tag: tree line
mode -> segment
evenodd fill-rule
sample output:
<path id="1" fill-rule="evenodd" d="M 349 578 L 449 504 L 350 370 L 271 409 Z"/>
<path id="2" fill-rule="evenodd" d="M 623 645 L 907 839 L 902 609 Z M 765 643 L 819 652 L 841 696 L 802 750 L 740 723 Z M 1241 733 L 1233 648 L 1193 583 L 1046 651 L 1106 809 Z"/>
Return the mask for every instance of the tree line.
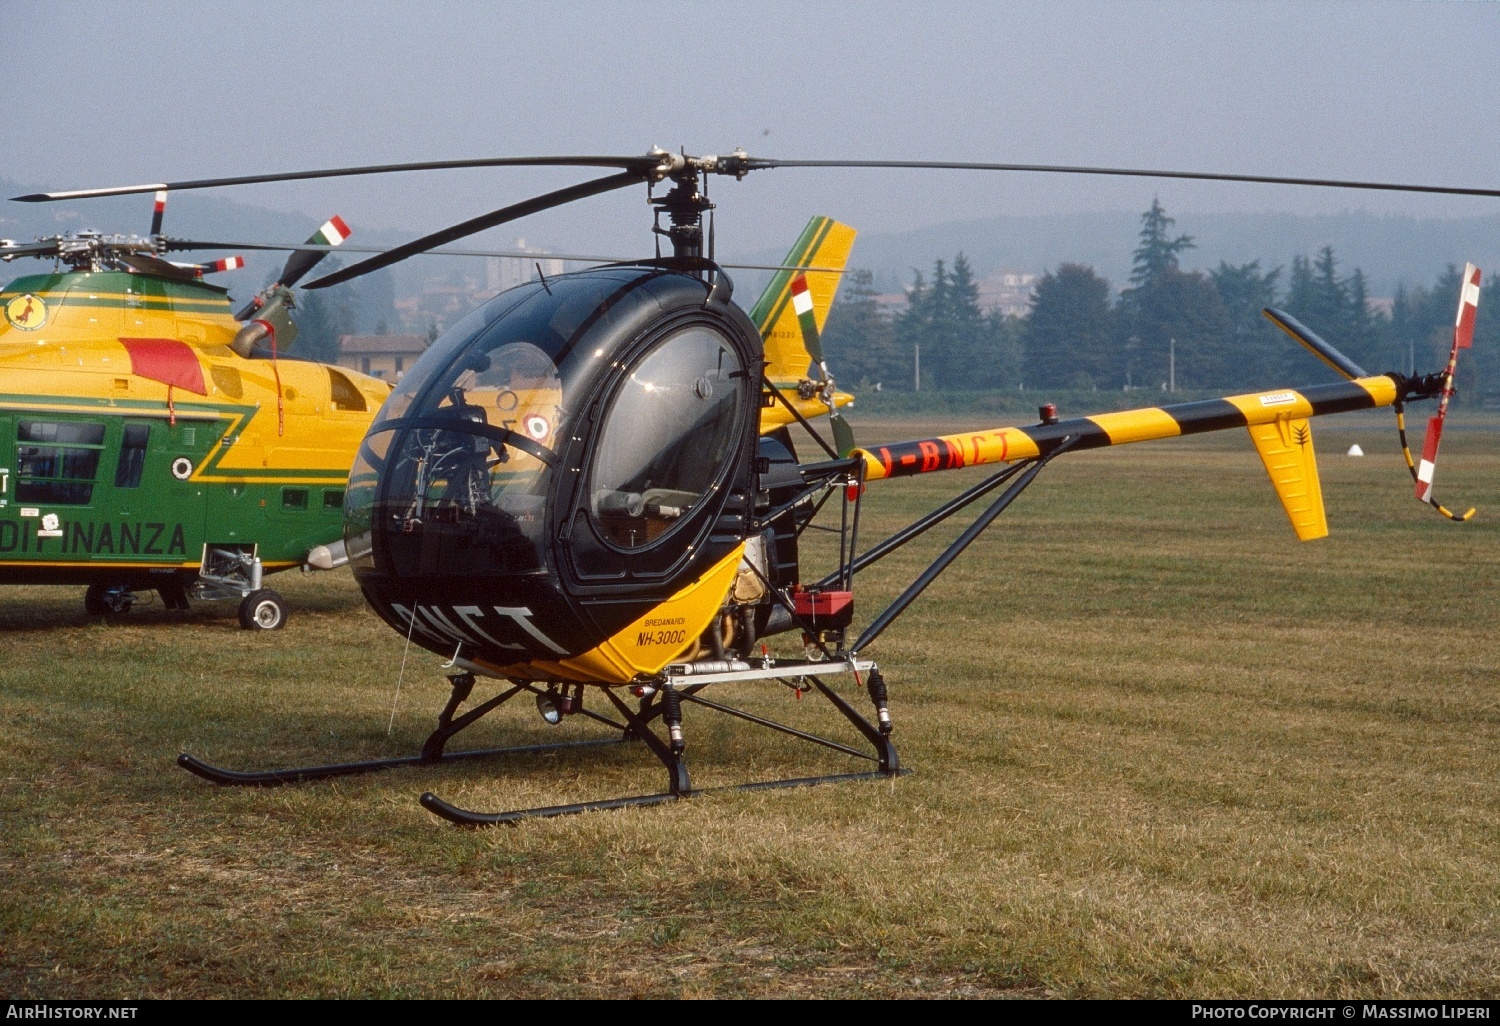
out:
<path id="1" fill-rule="evenodd" d="M 917 386 L 916 363 L 920 351 L 920 388 L 959 391 L 990 389 L 1183 389 L 1248 390 L 1325 381 L 1332 372 L 1264 319 L 1261 309 L 1274 306 L 1289 312 L 1371 373 L 1441 370 L 1447 356 L 1462 272 L 1451 264 L 1429 287 L 1399 288 L 1388 311 L 1370 304 L 1369 286 L 1360 268 L 1344 273 L 1331 246 L 1293 260 L 1290 267 L 1263 268 L 1258 260 L 1237 266 L 1222 262 L 1209 272 L 1182 270 L 1180 255 L 1196 246 L 1191 236 L 1173 234 L 1174 221 L 1156 200 L 1142 218 L 1128 284 L 1117 293 L 1090 267 L 1068 262 L 1046 272 L 1035 285 L 1026 317 L 982 312 L 972 269 L 963 255 L 936 262 L 929 276 L 916 271 L 904 307 L 891 314 L 881 307 L 871 273 L 854 269 L 847 276 L 825 327 L 824 345 L 841 384 L 909 390 Z M 1458 386 L 1466 401 L 1500 403 L 1500 291 L 1493 280 L 1483 288 L 1473 359 L 1462 361 Z"/>

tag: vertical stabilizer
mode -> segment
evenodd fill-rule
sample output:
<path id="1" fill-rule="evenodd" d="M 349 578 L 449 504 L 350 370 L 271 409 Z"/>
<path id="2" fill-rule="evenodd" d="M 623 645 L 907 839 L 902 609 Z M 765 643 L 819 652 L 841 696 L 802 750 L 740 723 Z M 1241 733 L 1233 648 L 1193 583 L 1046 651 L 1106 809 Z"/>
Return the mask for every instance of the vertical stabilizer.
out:
<path id="1" fill-rule="evenodd" d="M 783 270 L 777 272 L 749 314 L 765 341 L 766 372 L 771 381 L 779 386 L 793 385 L 803 379 L 818 380 L 821 376 L 817 368 L 810 369 L 813 360 L 807 349 L 793 299 L 793 283 L 800 272 Z M 784 261 L 787 267 L 830 268 L 803 272 L 818 333 L 823 329 L 856 235 L 856 230 L 827 217 L 814 216 Z"/>
<path id="2" fill-rule="evenodd" d="M 1280 417 L 1273 421 L 1249 426 L 1248 430 L 1286 512 L 1299 539 L 1305 541 L 1327 536 L 1328 531 L 1310 424 L 1304 417 Z"/>

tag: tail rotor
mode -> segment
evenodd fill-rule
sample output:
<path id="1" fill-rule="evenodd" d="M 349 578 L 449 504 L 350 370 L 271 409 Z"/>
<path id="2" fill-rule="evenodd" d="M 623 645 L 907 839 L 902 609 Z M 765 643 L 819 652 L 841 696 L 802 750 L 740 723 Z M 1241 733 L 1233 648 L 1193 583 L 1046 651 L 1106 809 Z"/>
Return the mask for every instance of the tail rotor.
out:
<path id="1" fill-rule="evenodd" d="M 1451 399 L 1455 391 L 1453 385 L 1459 350 L 1471 348 L 1480 292 L 1481 271 L 1471 263 L 1465 265 L 1453 337 L 1448 360 L 1442 375 L 1438 410 L 1428 421 L 1420 462 L 1414 463 L 1402 430 L 1402 444 L 1407 464 L 1413 475 L 1416 497 L 1450 519 L 1465 522 L 1475 514 L 1472 507 L 1462 514 L 1454 513 L 1436 500 L 1433 493 L 1433 484 L 1442 432 Z"/>
<path id="2" fill-rule="evenodd" d="M 1441 436 L 1454 389 L 1453 384 L 1459 350 L 1471 348 L 1480 292 L 1480 270 L 1472 264 L 1466 264 L 1453 338 L 1446 367 L 1441 373 L 1409 378 L 1403 375 L 1392 375 L 1399 383 L 1401 394 L 1394 406 L 1401 449 L 1414 482 L 1416 498 L 1451 520 L 1462 522 L 1471 518 L 1476 512 L 1474 507 L 1459 515 L 1434 499 L 1433 484 Z M 1346 379 L 1352 380 L 1368 376 L 1366 371 L 1292 316 L 1280 310 L 1267 309 L 1262 312 L 1269 320 Z M 1408 441 L 1404 412 L 1404 400 L 1434 398 L 1439 400 L 1438 411 L 1429 419 L 1420 460 L 1414 460 Z"/>
<path id="3" fill-rule="evenodd" d="M 809 374 L 817 395 L 828 408 L 831 428 L 834 438 L 834 446 L 840 456 L 847 456 L 857 447 L 852 429 L 840 412 L 836 402 L 836 385 L 827 365 L 815 316 L 814 304 L 805 273 L 798 272 L 791 282 L 791 295 L 793 307 L 801 330 L 804 345 L 812 361 Z"/>

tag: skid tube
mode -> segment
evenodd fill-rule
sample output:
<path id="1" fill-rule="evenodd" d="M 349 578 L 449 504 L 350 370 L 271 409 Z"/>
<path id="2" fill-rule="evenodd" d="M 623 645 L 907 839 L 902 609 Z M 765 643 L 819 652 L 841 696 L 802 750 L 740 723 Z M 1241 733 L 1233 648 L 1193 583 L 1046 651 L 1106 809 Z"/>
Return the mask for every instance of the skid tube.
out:
<path id="1" fill-rule="evenodd" d="M 457 718 L 453 715 L 471 693 L 475 683 L 473 674 L 465 672 L 450 676 L 452 691 L 447 704 L 438 717 L 438 727 L 427 739 L 418 755 L 326 765 L 256 771 L 237 771 L 211 765 L 187 753 L 178 755 L 177 765 L 195 775 L 219 785 L 269 787 L 376 772 L 395 768 L 436 765 L 466 760 L 541 753 L 622 743 L 629 739 L 629 727 L 584 708 L 575 711 L 621 732 L 615 737 L 524 746 L 445 752 L 445 745 L 450 738 L 523 691 L 539 695 L 547 694 L 544 690 L 528 683 L 513 681 L 511 687 Z"/>
<path id="2" fill-rule="evenodd" d="M 469 827 L 515 824 L 525 820 L 669 803 L 699 794 L 727 791 L 755 791 L 899 776 L 911 772 L 902 768 L 890 736 L 890 723 L 885 711 L 885 688 L 876 663 L 846 658 L 829 661 L 762 661 L 760 665 L 718 673 L 666 674 L 654 692 L 642 698 L 639 710 L 634 710 L 610 688 L 603 691 L 628 724 L 625 737 L 641 740 L 668 771 L 668 787 L 662 792 L 492 813 L 462 809 L 427 791 L 419 798 L 423 807 L 449 822 Z M 781 779 L 693 789 L 683 756 L 685 748 L 681 726 L 681 705 L 695 705 L 877 764 L 869 771 Z M 710 685 L 773 679 L 798 691 L 818 691 L 872 744 L 871 753 L 703 698 L 700 693 Z M 881 714 L 879 725 L 872 724 L 820 679 L 838 673 L 868 674 L 870 692 Z M 649 725 L 659 717 L 666 724 L 668 737 L 664 741 Z"/>

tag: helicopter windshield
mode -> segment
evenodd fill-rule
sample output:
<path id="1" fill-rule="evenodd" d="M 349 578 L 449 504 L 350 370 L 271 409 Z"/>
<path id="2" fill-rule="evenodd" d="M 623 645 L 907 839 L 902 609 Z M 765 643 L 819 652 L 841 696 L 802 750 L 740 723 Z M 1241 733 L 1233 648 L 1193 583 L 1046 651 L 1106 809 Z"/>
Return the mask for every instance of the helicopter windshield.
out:
<path id="1" fill-rule="evenodd" d="M 539 567 L 549 469 L 556 459 L 551 445 L 562 410 L 563 388 L 554 363 L 540 347 L 526 341 L 511 341 L 486 351 L 473 350 L 449 369 L 423 405 L 405 418 L 410 429 L 402 433 L 389 458 L 384 499 L 405 534 L 422 530 L 429 541 L 439 538 L 448 544 L 423 546 L 421 562 L 432 572 L 472 564 L 477 556 L 490 568 L 517 571 Z"/>
<path id="2" fill-rule="evenodd" d="M 424 353 L 387 400 L 353 468 L 346 498 L 346 531 L 353 552 L 371 550 L 355 541 L 363 532 L 382 527 L 388 553 L 402 573 L 513 573 L 539 569 L 545 564 L 547 500 L 572 409 L 574 384 L 603 354 L 587 344 L 594 330 L 606 330 L 616 318 L 657 305 L 640 269 L 602 271 L 532 283 L 504 292 L 460 320 Z"/>

